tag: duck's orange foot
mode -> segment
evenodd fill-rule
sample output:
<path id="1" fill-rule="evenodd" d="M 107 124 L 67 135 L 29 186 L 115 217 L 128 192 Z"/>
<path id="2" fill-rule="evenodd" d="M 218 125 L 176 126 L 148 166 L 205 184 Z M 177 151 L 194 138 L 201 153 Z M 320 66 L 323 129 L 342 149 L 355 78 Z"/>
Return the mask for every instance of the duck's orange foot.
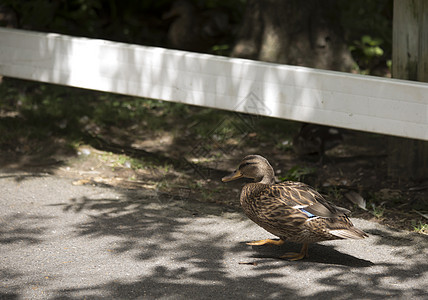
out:
<path id="1" fill-rule="evenodd" d="M 281 258 L 285 258 L 291 261 L 301 260 L 302 259 L 306 257 L 306 255 L 301 253 L 288 252 L 290 253 L 286 253 L 283 255 L 279 257 Z"/>
<path id="2" fill-rule="evenodd" d="M 280 246 L 280 245 L 284 244 L 284 241 L 280 239 L 279 240 L 265 239 L 264 240 L 260 240 L 246 243 L 247 245 L 251 245 L 256 246 L 265 245 L 267 244 Z"/>
<path id="3" fill-rule="evenodd" d="M 299 253 L 289 252 L 291 253 L 286 253 L 279 258 L 285 258 L 291 261 L 301 260 L 302 259 L 306 257 L 308 257 L 308 244 L 303 244 L 301 251 Z"/>

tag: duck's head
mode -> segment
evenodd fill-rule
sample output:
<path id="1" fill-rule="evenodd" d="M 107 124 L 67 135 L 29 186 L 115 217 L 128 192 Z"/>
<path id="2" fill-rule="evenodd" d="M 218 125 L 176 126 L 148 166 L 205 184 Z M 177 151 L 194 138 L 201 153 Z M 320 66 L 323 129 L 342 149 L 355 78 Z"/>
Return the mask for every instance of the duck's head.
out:
<path id="1" fill-rule="evenodd" d="M 238 167 L 234 172 L 229 175 L 222 178 L 222 181 L 225 182 L 231 181 L 242 177 L 246 178 L 250 178 L 259 183 L 269 184 L 273 184 L 275 182 L 274 177 L 274 171 L 268 160 L 263 157 L 259 155 L 247 155 L 241 162 Z"/>

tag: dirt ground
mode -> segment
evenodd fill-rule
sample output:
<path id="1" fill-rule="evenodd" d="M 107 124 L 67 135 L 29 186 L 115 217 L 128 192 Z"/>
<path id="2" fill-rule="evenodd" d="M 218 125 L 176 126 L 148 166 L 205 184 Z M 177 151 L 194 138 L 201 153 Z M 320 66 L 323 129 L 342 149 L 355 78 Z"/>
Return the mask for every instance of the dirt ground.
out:
<path id="1" fill-rule="evenodd" d="M 387 177 L 386 159 L 389 151 L 386 136 L 343 130 L 343 141 L 336 147 L 328 151 L 321 163 L 318 156 L 299 156 L 293 151 L 292 138 L 300 129 L 301 123 L 176 104 L 168 104 L 137 99 L 135 106 L 126 98 L 115 96 L 119 104 L 111 107 L 110 115 L 103 111 L 102 116 L 108 115 L 102 122 L 95 121 L 95 115 L 79 113 L 68 117 L 67 112 L 73 110 L 73 102 L 65 102 L 64 107 L 57 107 L 56 111 L 65 110 L 58 116 L 46 115 L 54 102 L 45 105 L 41 102 L 24 109 L 30 95 L 44 92 L 38 84 L 25 90 L 26 100 L 22 100 L 22 88 L 19 93 L 10 92 L 13 81 L 7 92 L 2 92 L 3 104 L 0 108 L 0 128 L 3 136 L 0 140 L 0 167 L 5 170 L 39 174 L 48 173 L 74 179 L 74 185 L 104 185 L 125 187 L 131 189 L 154 189 L 178 198 L 221 204 L 233 210 L 239 210 L 239 192 L 244 180 L 225 184 L 221 182 L 221 177 L 232 171 L 246 154 L 259 154 L 265 156 L 271 163 L 279 180 L 300 180 L 314 186 L 331 201 L 353 211 L 353 216 L 376 221 L 391 227 L 428 234 L 427 221 L 422 215 L 428 213 L 428 181 L 415 181 L 405 178 L 395 179 Z M 100 98 L 100 93 L 71 89 L 65 97 L 79 98 L 88 97 Z M 365 211 L 347 199 L 350 192 L 356 193 L 366 200 Z M 144 114 L 119 116 L 125 109 L 136 112 L 135 107 L 143 107 Z M 93 107 L 99 107 L 112 99 L 102 99 L 103 103 L 94 101 Z M 56 91 L 48 91 L 49 95 Z M 82 106 L 87 103 L 76 104 Z"/>

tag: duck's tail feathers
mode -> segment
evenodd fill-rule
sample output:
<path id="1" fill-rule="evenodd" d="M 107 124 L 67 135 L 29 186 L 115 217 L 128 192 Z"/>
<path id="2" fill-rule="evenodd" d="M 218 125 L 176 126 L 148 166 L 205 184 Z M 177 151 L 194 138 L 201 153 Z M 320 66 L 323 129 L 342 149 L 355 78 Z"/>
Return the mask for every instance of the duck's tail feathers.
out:
<path id="1" fill-rule="evenodd" d="M 364 232 L 361 230 L 357 228 L 351 228 L 347 229 L 338 229 L 330 230 L 329 233 L 337 237 L 344 239 L 362 239 L 368 237 L 368 235 Z"/>

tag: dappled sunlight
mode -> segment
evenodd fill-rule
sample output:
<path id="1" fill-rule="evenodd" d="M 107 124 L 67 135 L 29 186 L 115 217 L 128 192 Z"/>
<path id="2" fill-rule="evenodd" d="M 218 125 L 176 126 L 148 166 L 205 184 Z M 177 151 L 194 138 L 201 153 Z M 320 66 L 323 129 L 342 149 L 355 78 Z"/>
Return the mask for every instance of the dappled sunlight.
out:
<path id="1" fill-rule="evenodd" d="M 250 296 L 273 295 L 279 296 L 294 295 L 299 297 L 325 295 L 333 296 L 337 294 L 351 296 L 358 291 L 364 290 L 363 296 L 374 297 L 381 295 L 401 295 L 410 277 L 421 280 L 427 276 L 428 264 L 421 262 L 411 265 L 402 263 L 401 254 L 394 249 L 391 253 L 397 258 L 392 261 L 383 261 L 374 256 L 368 260 L 366 252 L 351 255 L 340 249 L 343 243 L 351 247 L 355 241 L 337 241 L 310 245 L 310 258 L 297 262 L 291 262 L 277 258 L 285 252 L 298 250 L 301 246 L 289 243 L 279 247 L 267 246 L 253 247 L 246 245 L 244 237 L 236 239 L 237 232 L 257 229 L 258 235 L 268 234 L 241 218 L 223 219 L 219 225 L 217 218 L 207 215 L 201 215 L 195 218 L 188 216 L 193 211 L 185 212 L 177 208 L 184 204 L 177 201 L 153 197 L 147 203 L 147 199 L 123 201 L 100 199 L 101 204 L 94 204 L 99 200 L 83 201 L 88 204 L 79 213 L 86 211 L 99 211 L 99 216 L 91 215 L 90 220 L 76 227 L 78 234 L 95 236 L 110 235 L 120 237 L 124 241 L 115 243 L 120 246 L 113 249 L 112 255 L 122 255 L 125 250 L 132 253 L 137 261 L 151 261 L 155 265 L 147 275 L 137 278 L 132 284 L 116 281 L 116 288 L 112 290 L 109 284 L 89 288 L 107 291 L 116 298 L 117 289 L 128 295 L 162 296 L 162 289 L 169 294 L 181 289 L 178 295 L 189 296 L 203 288 L 207 289 L 220 295 L 233 295 L 237 293 Z M 388 235 L 388 230 L 381 228 L 371 232 L 371 238 L 363 241 L 365 248 L 374 242 L 384 247 L 373 247 L 373 253 L 378 253 L 387 245 L 393 249 L 398 243 L 410 247 L 406 252 L 410 255 L 423 256 L 425 239 L 420 240 L 417 247 L 413 248 L 415 236 L 405 241 L 400 235 L 392 239 L 396 242 L 388 245 L 388 239 L 384 240 L 378 237 Z M 321 287 L 315 295 L 301 290 L 301 284 L 307 282 L 304 274 L 308 269 L 315 274 L 311 280 L 317 282 Z M 249 288 L 248 283 L 256 280 L 259 285 Z M 85 291 L 71 290 L 67 292 L 82 295 Z M 424 290 L 414 289 L 414 295 L 421 295 Z M 234 232 L 228 232 L 228 228 L 233 228 Z M 171 261 L 164 265 L 164 260 Z"/>
<path id="2" fill-rule="evenodd" d="M 165 13 L 184 0 L 126 2 L 97 0 L 86 3 L 69 3 L 44 0 L 31 3 L 9 1 L 0 7 L 0 27 L 0 39 L 0 238 L 0 299 L 51 299 L 346 299 L 425 298 L 428 292 L 427 186 L 426 182 L 401 174 L 395 179 L 390 178 L 391 158 L 406 149 L 386 143 L 388 135 L 427 141 L 428 85 L 424 83 L 308 68 L 302 65 L 324 68 L 331 58 L 331 68 L 350 71 L 343 55 L 353 54 L 358 71 L 391 75 L 392 0 L 373 5 L 341 4 L 335 9 L 345 40 L 323 30 L 324 16 L 321 9 L 294 28 L 280 23 L 309 13 L 317 1 L 309 1 L 303 12 L 283 19 L 282 5 L 259 7 L 256 1 L 191 1 L 198 6 L 192 24 L 181 32 L 187 37 L 177 49 L 195 50 L 191 44 L 200 33 L 218 27 L 218 21 L 207 25 L 200 20 L 206 12 L 227 16 L 225 32 L 211 41 L 206 51 L 231 57 L 162 48 L 171 42 L 171 28 L 184 14 L 165 19 Z M 298 262 L 280 258 L 286 253 L 299 251 L 303 245 L 289 242 L 278 245 L 247 245 L 251 241 L 277 238 L 252 222 L 242 213 L 239 196 L 244 180 L 223 184 L 221 178 L 235 168 L 239 160 L 249 154 L 260 154 L 268 158 L 275 171 L 274 181 L 297 180 L 311 185 L 330 201 L 351 211 L 352 222 L 370 236 L 362 240 L 332 240 L 309 245 L 308 256 Z M 238 56 L 274 61 L 266 52 L 274 54 L 280 43 L 291 45 L 291 51 L 282 51 L 275 61 L 293 63 L 298 66 L 244 59 Z M 340 141 L 332 147 L 327 146 L 330 131 L 340 133 Z M 305 153 L 296 148 L 300 136 L 303 145 L 318 143 Z M 316 127 L 303 136 L 300 121 Z M 257 14 L 252 22 L 240 19 L 251 11 Z M 279 29 L 292 29 L 291 35 L 281 36 Z M 313 40 L 309 45 L 303 37 L 307 35 Z M 331 47 L 338 40 L 344 47 Z M 288 59 L 295 54 L 302 58 Z"/>
<path id="3" fill-rule="evenodd" d="M 105 284 L 92 287 L 89 289 L 69 289 L 58 292 L 58 297 L 72 296 L 73 297 L 81 297 L 93 295 L 102 292 L 107 293 L 110 297 L 117 298 L 126 297 L 124 298 L 143 297 L 156 298 L 167 297 L 171 294 L 178 298 L 238 298 L 242 297 L 251 298 L 260 298 L 265 297 L 272 298 L 297 297 L 297 292 L 281 285 L 267 282 L 262 284 L 265 279 L 274 275 L 245 277 L 239 276 L 232 278 L 225 278 L 217 273 L 212 273 L 210 279 L 206 281 L 197 280 L 197 282 L 189 283 L 183 283 L 186 273 L 184 269 L 173 270 L 163 267 L 157 267 L 150 275 L 138 278 L 139 280 L 131 283 L 125 282 L 108 282 Z"/>
<path id="4" fill-rule="evenodd" d="M 42 243 L 44 239 L 43 235 L 48 228 L 47 226 L 43 226 L 43 222 L 52 218 L 48 216 L 38 215 L 28 215 L 20 213 L 17 213 L 0 218 L 0 244 L 15 244 L 22 245 L 37 244 Z"/>
<path id="5" fill-rule="evenodd" d="M 428 237 L 422 234 L 410 233 L 406 236 L 402 235 L 403 231 L 398 231 L 387 229 L 381 228 L 383 229 L 368 229 L 367 232 L 371 235 L 372 239 L 372 243 L 378 246 L 383 246 L 387 245 L 391 247 L 391 250 L 395 257 L 399 257 L 403 260 L 413 259 L 417 259 L 422 262 L 424 262 L 426 258 L 426 251 L 428 244 Z"/>
<path id="6" fill-rule="evenodd" d="M 43 178 L 43 187 L 49 191 L 47 195 L 33 183 L 41 178 L 33 178 L 18 182 L 8 176 L 2 181 L 12 187 L 20 185 L 20 193 L 15 196 L 16 208 L 8 206 L 2 214 L 2 253 L 6 253 L 7 263 L 16 269 L 7 291 L 24 296 L 34 294 L 34 288 L 53 298 L 109 297 L 114 298 L 150 297 L 157 298 L 169 295 L 192 297 L 210 294 L 222 298 L 244 296 L 250 298 L 270 297 L 274 298 L 323 296 L 327 297 L 360 295 L 371 298 L 386 294 L 394 296 L 408 295 L 418 297 L 423 293 L 420 283 L 427 281 L 428 267 L 426 262 L 427 240 L 416 235 L 403 235 L 367 221 L 355 220 L 357 226 L 370 233 L 371 237 L 360 242 L 339 240 L 310 245 L 309 258 L 299 261 L 289 261 L 278 258 L 285 252 L 298 250 L 300 245 L 289 243 L 279 246 L 248 246 L 246 242 L 271 236 L 238 212 L 230 211 L 224 206 L 202 202 L 197 198 L 182 198 L 146 189 L 135 190 L 91 185 L 75 186 L 68 180 L 51 177 Z M 20 218 L 13 212 L 19 209 L 25 218 Z M 307 289 L 308 285 L 317 286 L 317 289 Z M 32 204 L 32 196 L 37 200 L 37 205 Z M 13 260 L 14 255 L 20 255 L 20 260 Z M 72 276 L 66 281 L 62 281 L 63 276 Z M 4 269 L 4 277 L 11 273 Z"/>

